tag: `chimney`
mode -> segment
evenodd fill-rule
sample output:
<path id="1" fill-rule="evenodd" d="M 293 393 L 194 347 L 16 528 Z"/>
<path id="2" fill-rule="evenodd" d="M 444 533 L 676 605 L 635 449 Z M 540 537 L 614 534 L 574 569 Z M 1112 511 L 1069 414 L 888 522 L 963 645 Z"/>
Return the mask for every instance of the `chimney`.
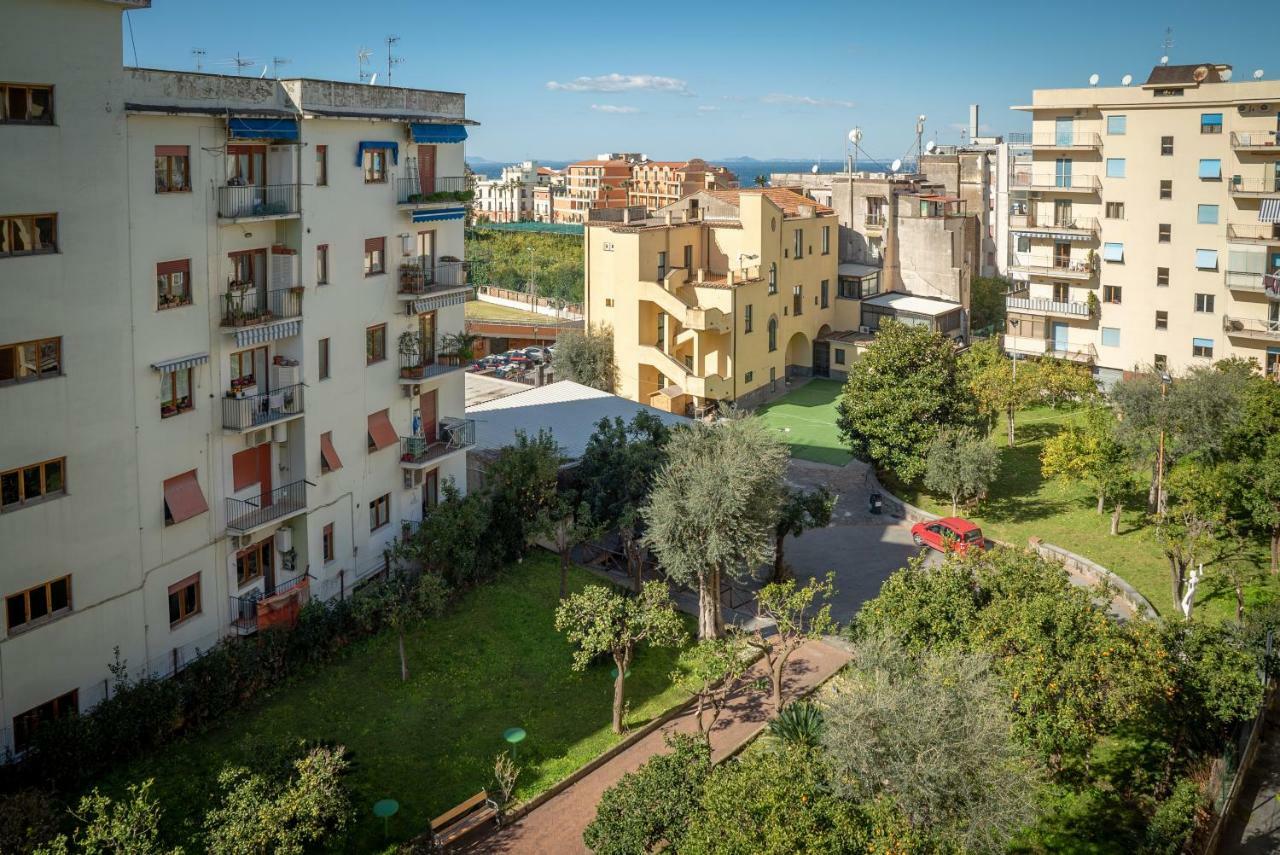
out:
<path id="1" fill-rule="evenodd" d="M 726 279 L 726 286 L 733 286 L 735 278 L 733 270 L 727 270 Z"/>
<path id="2" fill-rule="evenodd" d="M 668 211 L 664 212 L 664 223 L 667 227 L 672 225 L 672 213 L 669 209 Z"/>
<path id="3" fill-rule="evenodd" d="M 969 137 L 970 141 L 979 136 L 979 104 L 970 104 L 970 120 Z"/>
<path id="4" fill-rule="evenodd" d="M 623 224 L 629 224 L 631 217 L 631 209 L 628 207 L 624 207 L 622 210 L 623 215 L 622 220 Z"/>

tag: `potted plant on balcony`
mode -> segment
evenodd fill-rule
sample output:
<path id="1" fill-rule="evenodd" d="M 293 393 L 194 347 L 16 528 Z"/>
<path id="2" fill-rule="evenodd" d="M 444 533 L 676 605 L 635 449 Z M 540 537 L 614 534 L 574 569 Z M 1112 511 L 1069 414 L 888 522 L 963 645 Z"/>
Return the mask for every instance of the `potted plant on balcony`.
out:
<path id="1" fill-rule="evenodd" d="M 1097 319 L 1100 314 L 1100 302 L 1095 292 L 1089 291 L 1086 302 L 1090 319 Z"/>
<path id="2" fill-rule="evenodd" d="M 290 286 L 289 290 L 291 294 L 301 298 L 305 291 L 305 287 L 301 285 L 293 285 L 295 286 Z"/>
<path id="3" fill-rule="evenodd" d="M 398 342 L 398 351 L 401 358 L 401 377 L 412 378 L 417 374 L 420 367 L 420 338 L 418 332 L 411 330 L 406 330 L 399 335 Z"/>

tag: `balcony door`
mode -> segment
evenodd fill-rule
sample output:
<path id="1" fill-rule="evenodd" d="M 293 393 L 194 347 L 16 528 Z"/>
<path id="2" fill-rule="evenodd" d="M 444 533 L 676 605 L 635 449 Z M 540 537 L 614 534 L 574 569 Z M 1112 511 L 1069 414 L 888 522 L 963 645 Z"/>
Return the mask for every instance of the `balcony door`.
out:
<path id="1" fill-rule="evenodd" d="M 1050 324 L 1052 344 L 1055 352 L 1066 352 L 1068 348 L 1068 326 L 1065 322 L 1051 321 Z"/>
<path id="2" fill-rule="evenodd" d="M 1071 245 L 1067 242 L 1055 242 L 1054 246 L 1053 261 L 1053 266 L 1058 269 L 1066 269 L 1070 266 Z"/>
<path id="3" fill-rule="evenodd" d="M 1069 158 L 1058 158 L 1055 163 L 1055 186 L 1064 188 L 1068 188 L 1072 186 L 1072 160 Z"/>
<path id="4" fill-rule="evenodd" d="M 1071 146 L 1073 142 L 1074 132 L 1074 122 L 1073 118 L 1067 117 L 1058 117 L 1055 122 L 1055 144 L 1059 146 Z"/>
<path id="5" fill-rule="evenodd" d="M 262 186 L 266 184 L 266 145 L 227 145 L 227 184 L 234 186 Z"/>
<path id="6" fill-rule="evenodd" d="M 417 233 L 416 253 L 419 258 L 425 259 L 424 263 L 428 265 L 433 263 L 435 255 L 435 234 L 434 230 L 424 230 Z"/>
<path id="7" fill-rule="evenodd" d="M 436 317 L 434 312 L 427 312 L 419 315 L 419 325 L 421 365 L 425 366 L 433 364 L 435 360 L 436 332 Z"/>
<path id="8" fill-rule="evenodd" d="M 436 442 L 438 435 L 438 423 L 437 390 L 432 389 L 421 394 L 419 400 L 420 435 L 425 438 L 428 444 Z"/>
<path id="9" fill-rule="evenodd" d="M 1054 201 L 1054 223 L 1055 227 L 1064 228 L 1068 228 L 1073 225 L 1072 208 L 1072 202 L 1068 199 L 1059 199 Z"/>
<path id="10" fill-rule="evenodd" d="M 435 192 L 436 174 L 436 146 L 423 144 L 417 147 L 418 152 L 417 163 L 420 192 L 426 194 Z"/>

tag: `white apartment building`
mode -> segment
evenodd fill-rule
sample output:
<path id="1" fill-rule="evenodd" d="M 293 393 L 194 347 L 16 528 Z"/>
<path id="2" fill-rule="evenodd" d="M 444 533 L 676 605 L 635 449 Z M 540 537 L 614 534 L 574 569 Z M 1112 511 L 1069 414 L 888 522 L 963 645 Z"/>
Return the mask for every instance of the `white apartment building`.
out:
<path id="1" fill-rule="evenodd" d="M 121 68 L 121 10 L 145 10 L 150 0 L 13 0 L 0 56 L 0 95 L 0 398 L 0 584 L 7 608 L 0 647 L 0 723 L 5 747 L 20 750 L 38 722 L 92 706 L 106 694 L 113 647 L 135 673 L 171 674 L 222 637 L 289 619 L 307 598 L 342 596 L 384 565 L 383 550 L 435 500 L 441 481 L 465 482 L 465 452 L 474 435 L 463 415 L 463 373 L 444 353 L 442 337 L 462 330 L 466 284 L 463 258 L 465 102 L 461 94 L 303 79 L 278 80 Z"/>
<path id="2" fill-rule="evenodd" d="M 1031 105 L 1016 108 L 1032 113 L 1032 166 L 1017 176 L 1028 195 L 1026 212 L 1011 218 L 1016 241 L 1010 271 L 1022 287 L 1007 298 L 1006 349 L 1024 354 L 1047 353 L 1095 363 L 1100 380 L 1114 379 L 1126 371 L 1153 366 L 1175 371 L 1230 356 L 1248 357 L 1271 373 L 1280 365 L 1280 155 L 1280 82 L 1233 74 L 1229 65 L 1210 64 L 1155 67 L 1145 83 L 1129 86 L 1034 91 Z"/>
<path id="3" fill-rule="evenodd" d="M 547 187 L 551 184 L 552 171 L 544 167 L 539 167 L 536 161 L 525 161 L 503 167 L 499 178 L 478 180 L 473 184 L 474 198 L 472 207 L 476 220 L 498 223 L 520 222 L 534 219 L 535 203 L 535 190 L 539 187 Z"/>

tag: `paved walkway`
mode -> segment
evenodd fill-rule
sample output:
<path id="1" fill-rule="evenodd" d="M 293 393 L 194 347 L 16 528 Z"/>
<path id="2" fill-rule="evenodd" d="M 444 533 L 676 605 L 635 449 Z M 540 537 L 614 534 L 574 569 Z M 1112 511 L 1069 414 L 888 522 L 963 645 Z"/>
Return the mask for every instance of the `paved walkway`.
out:
<path id="1" fill-rule="evenodd" d="M 634 771 L 653 755 L 666 751 L 664 735 L 670 732 L 697 732 L 691 713 L 685 713 L 637 742 L 585 777 L 532 811 L 518 822 L 471 844 L 464 851 L 474 853 L 528 853 L 566 855 L 589 852 L 582 841 L 582 832 L 595 815 L 595 808 L 603 792 L 628 772 Z M 767 692 L 748 690 L 733 698 L 710 735 L 714 759 L 722 758 L 764 727 L 771 712 Z M 825 643 L 814 641 L 806 644 L 790 660 L 784 682 L 784 691 L 789 698 L 805 694 L 837 672 L 849 660 L 847 653 Z M 763 663 L 757 663 L 753 670 L 764 674 Z"/>
<path id="2" fill-rule="evenodd" d="M 1280 705 L 1275 705 L 1269 713 L 1264 732 L 1254 763 L 1242 787 L 1234 810 L 1225 827 L 1218 851 L 1224 855 L 1263 855 L 1280 851 Z"/>

